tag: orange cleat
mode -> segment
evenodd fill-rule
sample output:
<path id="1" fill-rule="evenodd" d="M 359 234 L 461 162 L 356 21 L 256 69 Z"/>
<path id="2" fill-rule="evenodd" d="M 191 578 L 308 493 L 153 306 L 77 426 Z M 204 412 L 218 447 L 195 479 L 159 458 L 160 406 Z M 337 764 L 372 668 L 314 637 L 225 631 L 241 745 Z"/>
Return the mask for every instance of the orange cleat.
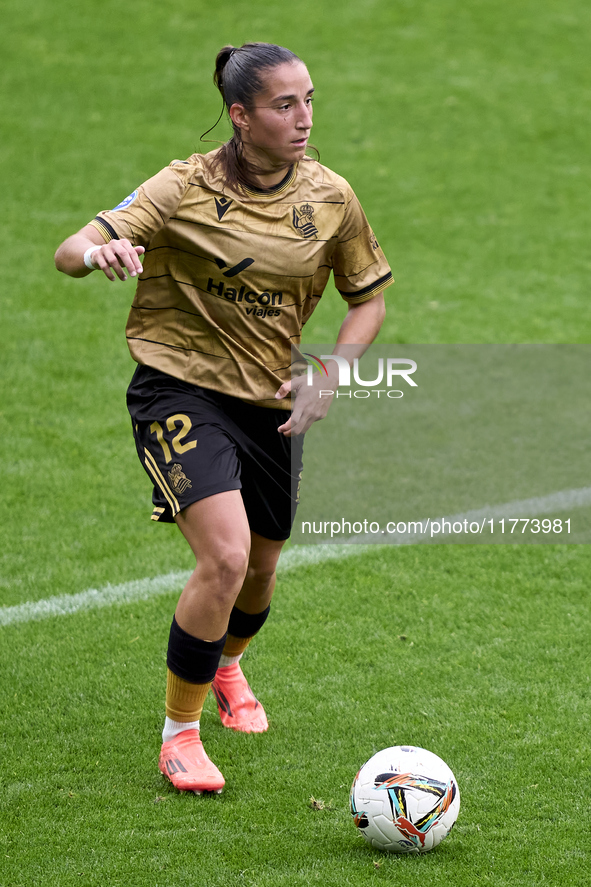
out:
<path id="1" fill-rule="evenodd" d="M 217 701 L 221 719 L 224 726 L 244 733 L 257 732 L 265 732 L 268 728 L 268 721 L 263 707 L 255 697 L 242 672 L 238 661 L 232 665 L 218 669 L 212 685 L 212 689 Z"/>
<path id="2" fill-rule="evenodd" d="M 224 777 L 207 755 L 203 747 L 198 729 L 190 729 L 180 733 L 173 739 L 162 744 L 159 762 L 159 769 L 172 783 L 176 788 L 182 791 L 191 791 L 198 795 L 206 791 L 220 794 L 225 783 Z"/>

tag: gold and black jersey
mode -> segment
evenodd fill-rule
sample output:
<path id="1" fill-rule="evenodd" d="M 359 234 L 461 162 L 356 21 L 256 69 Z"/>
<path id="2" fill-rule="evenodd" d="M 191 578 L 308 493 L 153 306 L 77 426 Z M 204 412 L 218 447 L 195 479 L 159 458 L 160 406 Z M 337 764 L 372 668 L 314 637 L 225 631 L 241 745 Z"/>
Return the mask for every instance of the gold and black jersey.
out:
<path id="1" fill-rule="evenodd" d="M 285 408 L 287 402 L 274 399 L 277 388 L 290 377 L 291 344 L 299 344 L 302 327 L 317 305 L 332 271 L 337 289 L 348 304 L 357 304 L 374 297 L 393 281 L 390 268 L 349 183 L 314 160 L 304 157 L 273 190 L 229 191 L 212 160 L 216 152 L 175 161 L 141 186 L 113 210 L 100 212 L 92 223 L 106 239 L 125 238 L 147 249 L 126 329 L 131 355 L 139 363 L 153 367 L 182 380 L 265 406 Z"/>

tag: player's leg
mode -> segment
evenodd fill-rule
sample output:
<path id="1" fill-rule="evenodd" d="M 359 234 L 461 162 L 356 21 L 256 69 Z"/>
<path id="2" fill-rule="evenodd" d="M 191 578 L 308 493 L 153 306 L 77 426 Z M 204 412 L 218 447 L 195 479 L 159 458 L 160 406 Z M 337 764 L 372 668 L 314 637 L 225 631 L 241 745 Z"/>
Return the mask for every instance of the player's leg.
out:
<path id="1" fill-rule="evenodd" d="M 243 612 L 249 614 L 257 614 L 269 606 L 275 586 L 276 578 L 276 569 L 280 554 L 286 540 L 273 540 L 265 538 L 257 533 L 250 532 L 250 550 L 246 575 L 235 604 Z"/>
<path id="2" fill-rule="evenodd" d="M 223 726 L 243 732 L 263 732 L 269 727 L 263 707 L 254 695 L 241 669 L 240 660 L 249 643 L 262 627 L 269 613 L 270 603 L 275 585 L 277 562 L 285 540 L 271 540 L 252 532 L 250 555 L 245 579 L 230 615 L 227 638 L 212 688 L 217 700 Z"/>
<path id="3" fill-rule="evenodd" d="M 175 520 L 190 546 L 196 559 L 196 566 L 180 597 L 175 614 L 176 619 L 183 629 L 191 634 L 211 639 L 218 638 L 226 634 L 229 614 L 243 586 L 247 573 L 251 551 L 251 535 L 241 495 L 239 490 L 231 490 L 205 498 L 192 504 L 176 516 Z"/>
<path id="4" fill-rule="evenodd" d="M 171 628 L 167 660 L 166 720 L 159 766 L 177 788 L 184 790 L 221 790 L 224 783 L 223 777 L 205 754 L 200 740 L 199 723 L 204 702 L 214 677 L 225 642 L 229 617 L 246 575 L 250 548 L 250 532 L 239 490 L 233 490 L 217 494 L 192 504 L 178 514 L 175 519 L 196 557 L 196 566 L 180 597 Z"/>
<path id="5" fill-rule="evenodd" d="M 245 404 L 237 406 L 240 429 L 237 435 L 241 464 L 241 493 L 251 529 L 251 549 L 246 577 L 230 616 L 227 639 L 213 687 L 224 726 L 243 732 L 262 732 L 269 727 L 264 710 L 252 692 L 242 672 L 239 660 L 253 637 L 262 627 L 269 613 L 269 607 L 275 584 L 275 571 L 282 548 L 290 534 L 297 504 L 299 481 L 302 465 L 303 438 L 285 439 L 276 429 L 287 420 L 288 412 Z"/>

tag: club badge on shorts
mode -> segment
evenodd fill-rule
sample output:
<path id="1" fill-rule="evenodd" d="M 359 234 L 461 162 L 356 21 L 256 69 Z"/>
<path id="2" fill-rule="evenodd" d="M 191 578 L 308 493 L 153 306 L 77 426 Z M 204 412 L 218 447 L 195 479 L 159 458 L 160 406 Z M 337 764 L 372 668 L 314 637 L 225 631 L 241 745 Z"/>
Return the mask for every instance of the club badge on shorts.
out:
<path id="1" fill-rule="evenodd" d="M 188 489 L 192 488 L 192 484 L 189 478 L 184 473 L 180 464 L 175 463 L 168 473 L 168 477 L 172 490 L 177 494 L 183 494 Z"/>

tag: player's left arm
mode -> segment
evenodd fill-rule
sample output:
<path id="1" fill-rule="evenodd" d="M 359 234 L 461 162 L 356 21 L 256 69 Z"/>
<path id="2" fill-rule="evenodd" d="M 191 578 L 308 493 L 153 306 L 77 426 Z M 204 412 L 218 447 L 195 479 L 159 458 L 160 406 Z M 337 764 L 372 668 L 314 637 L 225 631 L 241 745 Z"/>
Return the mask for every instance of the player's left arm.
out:
<path id="1" fill-rule="evenodd" d="M 359 345 L 361 350 L 356 356 L 361 356 L 367 348 L 375 339 L 384 321 L 386 312 L 384 293 L 382 292 L 372 298 L 358 304 L 350 305 L 347 313 L 340 328 L 334 353 L 339 354 L 338 345 Z M 347 348 L 347 355 L 351 354 L 351 350 Z"/>
<path id="2" fill-rule="evenodd" d="M 278 400 L 291 394 L 296 400 L 290 417 L 286 423 L 277 429 L 287 437 L 305 433 L 314 422 L 325 417 L 332 400 L 331 396 L 320 397 L 320 389 L 336 391 L 338 384 L 338 367 L 336 361 L 329 361 L 328 376 L 315 375 L 311 387 L 307 382 L 307 376 L 303 376 L 284 382 L 275 395 Z M 347 313 L 340 328 L 333 354 L 345 356 L 349 362 L 362 356 L 369 346 L 375 339 L 383 323 L 386 311 L 383 292 L 366 301 L 349 306 Z"/>

